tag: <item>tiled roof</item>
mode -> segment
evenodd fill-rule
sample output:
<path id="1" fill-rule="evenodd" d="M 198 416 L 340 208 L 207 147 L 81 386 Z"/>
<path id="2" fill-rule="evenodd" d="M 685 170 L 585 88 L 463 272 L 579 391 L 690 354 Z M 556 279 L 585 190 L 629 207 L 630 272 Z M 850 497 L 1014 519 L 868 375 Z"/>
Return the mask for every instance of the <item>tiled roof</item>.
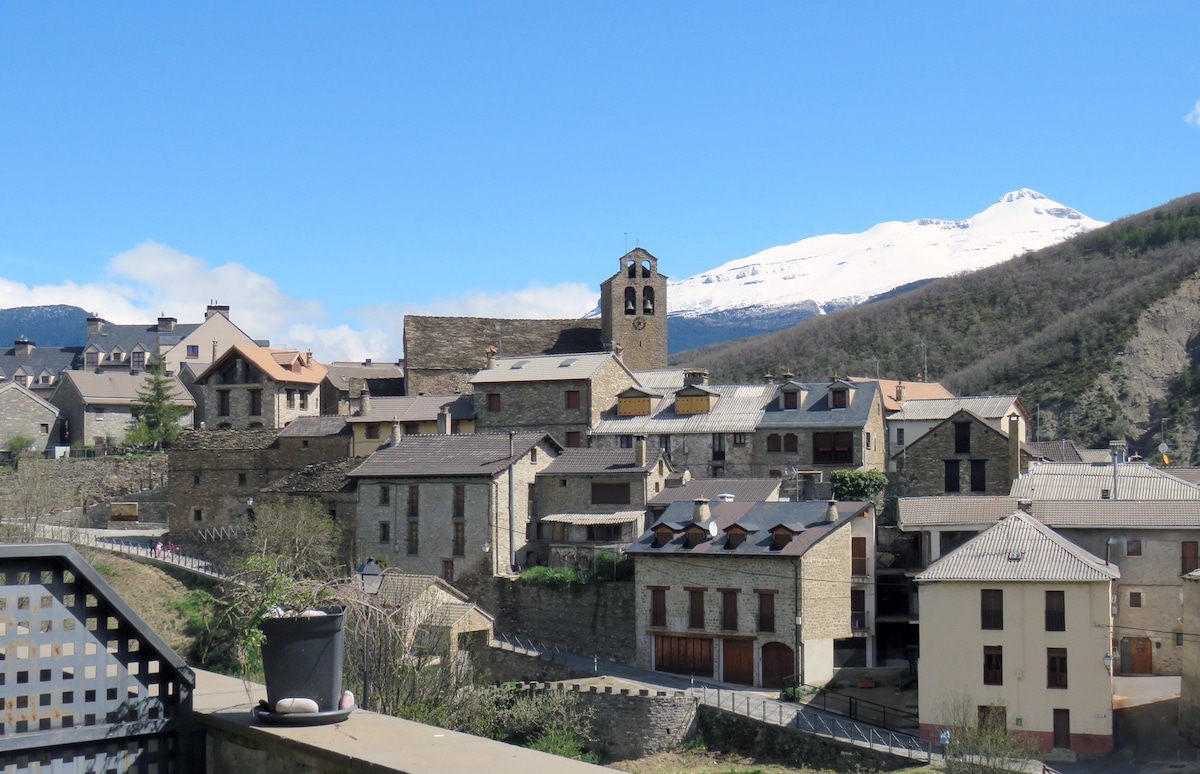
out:
<path id="1" fill-rule="evenodd" d="M 614 511 L 606 513 L 592 513 L 572 512 L 556 513 L 541 517 L 539 521 L 577 525 L 603 525 L 633 523 L 639 522 L 645 514 L 643 511 Z"/>
<path id="2" fill-rule="evenodd" d="M 600 334 L 601 319 L 567 319 L 547 320 L 405 315 L 403 320 L 406 368 L 411 369 L 440 369 L 466 371 L 476 371 L 485 367 L 487 348 L 498 347 L 500 357 L 603 351 Z"/>
<path id="3" fill-rule="evenodd" d="M 287 426 L 278 433 L 279 437 L 315 437 L 330 436 L 349 433 L 346 416 L 303 416 L 291 421 Z"/>
<path id="4" fill-rule="evenodd" d="M 1053 528 L 1151 528 L 1200 527 L 1200 501 L 1193 500 L 1034 500 L 1032 506 L 1033 517 Z M 1019 497 L 957 496 L 901 498 L 897 500 L 899 524 L 905 530 L 939 527 L 972 526 L 993 523 L 1018 509 Z"/>
<path id="5" fill-rule="evenodd" d="M 1168 474 L 1188 483 L 1200 485 L 1200 468 L 1188 467 L 1184 468 L 1178 467 L 1163 468 L 1164 473 Z"/>
<path id="6" fill-rule="evenodd" d="M 1015 410 L 1027 418 L 1027 414 L 1021 406 L 1016 396 L 1009 395 L 916 400 L 905 400 L 900 410 L 889 417 L 889 421 L 940 421 L 948 418 L 960 410 L 964 408 L 982 418 L 992 420 L 1008 416 Z"/>
<path id="7" fill-rule="evenodd" d="M 507 358 L 497 358 L 495 368 L 486 368 L 477 372 L 471 379 L 472 384 L 582 380 L 592 378 L 607 362 L 621 363 L 612 353 L 577 353 Z"/>
<path id="8" fill-rule="evenodd" d="M 690 548 L 685 546 L 682 532 L 663 547 L 654 547 L 655 535 L 651 528 L 627 548 L 626 553 L 650 556 L 671 555 L 752 556 L 770 556 L 795 557 L 801 555 L 826 536 L 869 507 L 866 503 L 840 502 L 836 504 L 839 517 L 835 522 L 826 522 L 827 502 L 810 501 L 806 502 L 711 502 L 709 506 L 716 529 L 716 536 Z M 666 525 L 677 531 L 692 522 L 693 504 L 677 501 L 667 509 L 653 526 Z M 795 533 L 789 543 L 780 550 L 769 550 L 772 542 L 771 528 L 783 524 Z M 731 549 L 727 547 L 726 529 L 735 523 L 747 530 L 748 534 L 742 544 Z"/>
<path id="9" fill-rule="evenodd" d="M 548 435 L 537 433 L 518 433 L 513 436 L 513 456 L 509 454 L 509 434 L 402 435 L 397 446 L 386 446 L 375 452 L 349 475 L 356 477 L 492 476 L 505 469 L 522 457 L 534 446 L 544 440 L 558 449 L 557 443 Z"/>
<path id="10" fill-rule="evenodd" d="M 131 405 L 138 402 L 138 392 L 143 389 L 149 374 L 142 372 L 135 374 L 122 371 L 68 371 L 63 374 L 62 381 L 71 383 L 89 405 Z M 196 402 L 177 377 L 170 376 L 171 391 L 174 401 L 182 406 L 194 407 Z"/>
<path id="11" fill-rule="evenodd" d="M 765 502 L 777 499 L 782 481 L 778 479 L 756 479 L 718 478 L 716 479 L 693 479 L 680 487 L 668 486 L 649 500 L 649 505 L 668 505 L 673 502 L 684 501 L 690 502 L 698 498 L 703 498 L 716 502 L 721 494 L 732 494 L 735 501 L 746 502 Z"/>
<path id="12" fill-rule="evenodd" d="M 350 389 L 350 379 L 360 379 L 365 381 L 384 380 L 399 380 L 404 378 L 404 368 L 398 363 L 373 363 L 346 362 L 337 361 L 326 364 L 327 372 L 327 380 L 339 390 L 346 391 Z"/>
<path id="13" fill-rule="evenodd" d="M 1058 441 L 1028 442 L 1024 445 L 1035 458 L 1058 462 L 1078 463 L 1084 461 L 1076 444 L 1066 439 Z"/>
<path id="14" fill-rule="evenodd" d="M 196 381 L 202 382 L 221 369 L 229 359 L 235 353 L 254 365 L 260 371 L 277 383 L 316 385 L 323 380 L 327 372 L 324 366 L 296 350 L 279 350 L 262 347 L 249 347 L 241 345 L 235 345 L 219 357 L 198 375 Z M 293 362 L 301 362 L 300 372 L 295 372 L 284 366 Z"/>
<path id="15" fill-rule="evenodd" d="M 1032 581 L 1077 582 L 1108 581 L 1121 577 L 1118 568 L 1108 564 L 1058 534 L 1037 520 L 1019 511 L 1008 516 L 934 563 L 917 577 L 917 581 Z"/>
<path id="16" fill-rule="evenodd" d="M 369 399 L 370 410 L 365 414 L 346 417 L 350 423 L 372 423 L 397 421 L 404 422 L 435 421 L 442 407 L 448 407 L 452 419 L 472 419 L 475 415 L 473 395 L 424 395 L 422 396 L 390 397 L 373 397 Z"/>
<path id="17" fill-rule="evenodd" d="M 250 451 L 268 448 L 274 443 L 277 433 L 274 429 L 263 428 L 251 430 L 184 430 L 171 445 L 171 450 L 220 451 Z"/>
<path id="18" fill-rule="evenodd" d="M 1040 500 L 1067 499 L 1074 500 L 1101 499 L 1103 492 L 1122 500 L 1200 499 L 1200 487 L 1183 481 L 1143 462 L 1118 463 L 1114 494 L 1114 468 L 1112 464 L 1034 462 L 1029 472 L 1024 473 L 1012 483 L 1009 495 Z"/>
<path id="19" fill-rule="evenodd" d="M 635 449 L 565 448 L 561 455 L 549 464 L 539 475 L 555 475 L 645 472 L 654 468 L 661 456 L 661 450 L 647 450 L 645 465 L 636 465 Z"/>
<path id="20" fill-rule="evenodd" d="M 359 460 L 354 458 L 346 458 L 332 461 L 310 464 L 275 481 L 262 490 L 267 492 L 288 493 L 348 493 L 354 491 L 354 481 L 348 477 L 349 471 L 358 464 Z"/>
<path id="21" fill-rule="evenodd" d="M 887 379 L 874 379 L 863 377 L 846 377 L 845 381 L 857 384 L 871 382 L 878 384 L 881 390 L 884 411 L 889 413 L 900 410 L 906 401 L 948 398 L 956 397 L 949 390 L 939 383 L 935 382 L 925 382 L 903 381 Z M 902 398 L 896 398 L 898 388 L 902 388 Z"/>

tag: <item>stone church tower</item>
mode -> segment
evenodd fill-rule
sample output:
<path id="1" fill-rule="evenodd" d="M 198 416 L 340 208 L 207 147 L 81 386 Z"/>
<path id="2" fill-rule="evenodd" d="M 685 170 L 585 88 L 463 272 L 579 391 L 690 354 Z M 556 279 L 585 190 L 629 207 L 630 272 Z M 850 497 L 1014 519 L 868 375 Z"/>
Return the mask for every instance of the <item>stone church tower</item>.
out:
<path id="1" fill-rule="evenodd" d="M 667 277 L 658 272 L 657 259 L 639 246 L 620 259 L 620 270 L 601 284 L 601 335 L 604 346 L 615 349 L 620 345 L 624 364 L 632 371 L 658 370 L 667 368 Z"/>

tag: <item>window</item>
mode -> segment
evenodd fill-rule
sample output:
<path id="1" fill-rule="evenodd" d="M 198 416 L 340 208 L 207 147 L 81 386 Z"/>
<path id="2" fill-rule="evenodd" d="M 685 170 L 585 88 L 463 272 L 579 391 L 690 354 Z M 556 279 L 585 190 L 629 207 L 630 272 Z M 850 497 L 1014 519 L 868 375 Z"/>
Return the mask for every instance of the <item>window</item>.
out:
<path id="1" fill-rule="evenodd" d="M 960 460 L 944 460 L 944 491 L 947 493 L 957 493 L 961 491 L 960 472 Z"/>
<path id="2" fill-rule="evenodd" d="M 567 390 L 565 393 L 565 409 L 579 409 L 581 406 L 581 395 L 579 390 Z"/>
<path id="3" fill-rule="evenodd" d="M 773 433 L 767 436 L 767 452 L 773 453 L 782 451 L 781 435 Z"/>
<path id="4" fill-rule="evenodd" d="M 733 445 L 739 447 L 746 446 L 746 434 L 742 433 L 734 433 L 733 436 Z"/>
<path id="5" fill-rule="evenodd" d="M 382 521 L 378 523 L 379 531 L 379 543 L 384 544 L 390 542 L 390 523 Z"/>
<path id="6" fill-rule="evenodd" d="M 1004 626 L 1003 605 L 1003 590 L 997 589 L 981 589 L 981 629 L 988 630 L 1003 630 Z"/>
<path id="7" fill-rule="evenodd" d="M 897 446 L 904 446 L 905 442 L 905 432 L 904 428 L 896 428 L 896 442 Z"/>
<path id="8" fill-rule="evenodd" d="M 587 530 L 587 540 L 593 542 L 616 542 L 622 539 L 622 524 L 600 524 L 598 525 L 588 525 Z"/>
<path id="9" fill-rule="evenodd" d="M 407 518 L 412 519 L 419 519 L 419 485 L 411 485 L 408 487 L 407 510 Z"/>
<path id="10" fill-rule="evenodd" d="M 867 541 L 865 537 L 852 537 L 851 545 L 852 571 L 852 576 L 865 577 L 868 575 L 867 554 Z"/>
<path id="11" fill-rule="evenodd" d="M 1175 632 L 1174 637 L 1176 646 L 1182 646 L 1184 637 L 1183 632 Z"/>
<path id="12" fill-rule="evenodd" d="M 978 459 L 970 460 L 970 490 L 977 493 L 986 492 L 987 488 L 986 473 L 986 460 Z"/>
<path id="13" fill-rule="evenodd" d="M 730 589 L 721 589 L 722 597 L 722 618 L 721 629 L 729 631 L 736 631 L 738 628 L 738 590 Z"/>
<path id="14" fill-rule="evenodd" d="M 202 509 L 193 509 L 193 522 L 202 522 Z"/>
<path id="15" fill-rule="evenodd" d="M 104 421 L 105 409 L 104 407 L 95 407 L 94 411 L 95 421 Z"/>
<path id="16" fill-rule="evenodd" d="M 94 351 L 90 351 L 85 354 L 85 368 L 91 370 L 98 367 L 99 357 L 98 353 Z"/>
<path id="17" fill-rule="evenodd" d="M 409 556 L 414 556 L 419 554 L 419 522 L 414 520 L 407 521 L 407 530 L 406 549 Z"/>
<path id="18" fill-rule="evenodd" d="M 299 403 L 299 408 L 302 410 L 306 410 L 308 407 L 308 395 L 309 395 L 307 391 L 300 390 L 298 391 Z"/>
<path id="19" fill-rule="evenodd" d="M 442 576 L 443 580 L 452 583 L 454 579 L 454 564 L 452 559 L 444 559 L 442 562 Z"/>
<path id="20" fill-rule="evenodd" d="M 193 476 L 193 486 L 201 486 L 201 474 L 195 473 Z"/>
<path id="21" fill-rule="evenodd" d="M 835 389 L 830 391 L 830 404 L 832 409 L 845 409 L 848 404 L 848 391 L 844 389 Z"/>
<path id="22" fill-rule="evenodd" d="M 712 435 L 712 461 L 724 461 L 726 457 L 725 436 L 719 432 Z"/>
<path id="23" fill-rule="evenodd" d="M 617 483 L 606 483 L 592 482 L 591 487 L 591 504 L 626 505 L 631 503 L 630 486 L 629 482 Z"/>
<path id="24" fill-rule="evenodd" d="M 1181 573 L 1184 574 L 1190 573 L 1200 567 L 1200 555 L 1198 555 L 1198 541 L 1184 541 L 1181 545 Z"/>
<path id="25" fill-rule="evenodd" d="M 666 627 L 666 598 L 665 600 L 666 589 L 660 588 L 650 588 L 651 602 L 650 626 L 659 627 Z"/>
<path id="26" fill-rule="evenodd" d="M 379 486 L 378 499 L 379 505 L 390 505 L 390 487 L 385 484 Z"/>
<path id="27" fill-rule="evenodd" d="M 864 432 L 864 448 L 869 450 L 872 449 L 872 437 L 870 432 Z"/>
<path id="28" fill-rule="evenodd" d="M 245 486 L 247 482 L 247 474 L 243 472 L 238 473 L 238 486 Z"/>
<path id="29" fill-rule="evenodd" d="M 453 506 L 453 518 L 461 520 L 465 518 L 465 485 L 461 484 L 454 485 Z"/>
<path id="30" fill-rule="evenodd" d="M 1067 650 L 1063 648 L 1047 648 L 1047 687 L 1064 689 L 1068 688 L 1067 655 Z"/>
<path id="31" fill-rule="evenodd" d="M 186 359 L 198 359 L 199 355 L 199 345 L 186 345 Z"/>
<path id="32" fill-rule="evenodd" d="M 364 432 L 364 437 L 367 439 L 380 439 L 380 425 L 377 423 L 369 423 L 365 425 Z"/>
<path id="33" fill-rule="evenodd" d="M 486 396 L 487 411 L 492 412 L 497 412 L 501 411 L 501 394 L 497 393 L 488 393 Z"/>
<path id="34" fill-rule="evenodd" d="M 568 431 L 566 434 L 566 445 L 570 448 L 578 448 L 582 446 L 582 437 L 580 431 Z"/>
<path id="35" fill-rule="evenodd" d="M 227 390 L 218 391 L 218 416 L 230 416 L 230 392 Z"/>
<path id="36" fill-rule="evenodd" d="M 250 400 L 250 416 L 258 416 L 262 415 L 262 390 L 249 390 Z"/>
<path id="37" fill-rule="evenodd" d="M 622 435 L 618 437 L 618 447 L 624 449 L 633 449 L 633 435 Z"/>
<path id="38" fill-rule="evenodd" d="M 1139 539 L 1131 539 L 1126 541 L 1126 557 L 1138 557 L 1142 556 L 1142 541 Z"/>
<path id="39" fill-rule="evenodd" d="M 1045 630 L 1049 632 L 1054 631 L 1065 631 L 1065 592 L 1048 590 L 1045 594 Z"/>
<path id="40" fill-rule="evenodd" d="M 798 440 L 797 435 L 790 433 L 784 435 L 783 440 L 783 448 L 785 452 L 791 452 L 793 453 L 798 452 Z"/>
<path id="41" fill-rule="evenodd" d="M 465 522 L 458 521 L 453 523 L 453 531 L 452 556 L 461 557 L 465 556 Z"/>
<path id="42" fill-rule="evenodd" d="M 853 464 L 853 447 L 852 432 L 818 432 L 813 434 L 813 463 L 818 464 Z"/>
<path id="43" fill-rule="evenodd" d="M 40 434 L 47 435 L 49 432 L 49 424 L 45 423 L 41 423 L 39 427 Z"/>
<path id="44" fill-rule="evenodd" d="M 726 537 L 725 550 L 733 550 L 743 544 L 747 535 L 747 531 L 739 525 L 735 524 L 726 529 Z"/>
<path id="45" fill-rule="evenodd" d="M 688 627 L 694 629 L 705 629 L 704 589 L 688 589 L 689 597 L 689 620 Z"/>
<path id="46" fill-rule="evenodd" d="M 968 422 L 954 422 L 955 444 L 954 454 L 969 454 L 971 443 L 971 424 Z"/>
<path id="47" fill-rule="evenodd" d="M 775 591 L 758 591 L 758 620 L 757 624 L 759 632 L 775 632 Z"/>
<path id="48" fill-rule="evenodd" d="M 798 408 L 798 391 L 794 390 L 791 390 L 783 392 L 783 408 L 786 410 L 793 410 Z"/>
<path id="49" fill-rule="evenodd" d="M 986 685 L 1003 685 L 1003 654 L 1001 646 L 984 646 L 983 683 Z"/>
<path id="50" fill-rule="evenodd" d="M 1142 608 L 1142 593 L 1139 591 L 1131 591 L 1129 594 L 1129 608 Z"/>
<path id="51" fill-rule="evenodd" d="M 295 389 L 286 389 L 286 407 L 289 409 L 295 409 Z"/>
<path id="52" fill-rule="evenodd" d="M 866 592 L 862 589 L 852 589 L 850 599 L 851 629 L 857 631 L 865 631 L 868 629 L 866 619 Z"/>
<path id="53" fill-rule="evenodd" d="M 135 370 L 140 370 L 144 368 L 145 364 L 145 353 L 141 351 L 136 351 L 131 354 L 131 368 Z"/>

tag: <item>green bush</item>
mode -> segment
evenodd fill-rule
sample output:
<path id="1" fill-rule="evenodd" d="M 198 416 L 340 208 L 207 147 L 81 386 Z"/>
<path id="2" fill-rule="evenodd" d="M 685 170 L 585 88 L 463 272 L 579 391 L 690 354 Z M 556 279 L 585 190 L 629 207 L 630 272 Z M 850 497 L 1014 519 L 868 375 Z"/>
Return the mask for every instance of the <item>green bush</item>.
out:
<path id="1" fill-rule="evenodd" d="M 886 488 L 888 480 L 885 474 L 876 470 L 833 470 L 830 476 L 835 499 L 847 501 L 869 501 Z"/>
<path id="2" fill-rule="evenodd" d="M 592 574 L 586 571 L 569 568 L 555 568 L 539 566 L 528 569 L 522 574 L 520 580 L 523 583 L 558 589 L 585 585 L 593 579 Z"/>

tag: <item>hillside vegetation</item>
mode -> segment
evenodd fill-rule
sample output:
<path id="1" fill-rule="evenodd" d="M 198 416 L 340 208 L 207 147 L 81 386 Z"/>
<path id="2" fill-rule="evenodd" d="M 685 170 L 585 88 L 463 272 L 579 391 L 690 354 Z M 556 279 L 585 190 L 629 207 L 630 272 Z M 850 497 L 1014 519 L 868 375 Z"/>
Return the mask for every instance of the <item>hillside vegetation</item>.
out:
<path id="1" fill-rule="evenodd" d="M 927 356 L 929 379 L 941 381 L 960 395 L 1017 393 L 1026 407 L 1040 417 L 1041 439 L 1066 437 L 1104 446 L 1113 437 L 1129 437 L 1148 454 L 1157 443 L 1161 420 L 1171 420 L 1173 448 L 1191 449 L 1195 438 L 1195 411 L 1200 395 L 1200 360 L 1192 353 L 1194 326 L 1183 333 L 1181 362 L 1140 363 L 1139 369 L 1162 367 L 1157 393 L 1151 389 L 1139 417 L 1127 412 L 1128 381 L 1138 375 L 1123 373 L 1118 363 L 1154 305 L 1178 292 L 1200 267 L 1200 195 L 1192 195 L 1057 245 L 978 272 L 938 280 L 903 295 L 809 320 L 785 331 L 681 353 L 672 361 L 707 367 L 717 381 L 758 381 L 766 373 L 792 372 L 801 380 L 821 381 L 836 375 L 873 375 L 910 380 L 920 378 Z"/>

